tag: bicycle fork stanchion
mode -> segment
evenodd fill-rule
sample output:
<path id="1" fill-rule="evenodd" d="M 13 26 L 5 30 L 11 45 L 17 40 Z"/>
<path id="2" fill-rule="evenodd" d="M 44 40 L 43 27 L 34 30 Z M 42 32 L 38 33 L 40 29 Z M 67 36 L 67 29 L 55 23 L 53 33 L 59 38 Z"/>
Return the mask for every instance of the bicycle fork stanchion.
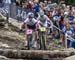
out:
<path id="1" fill-rule="evenodd" d="M 40 49 L 46 50 L 46 35 L 44 35 L 44 32 L 40 32 L 39 34 L 40 40 Z"/>
<path id="2" fill-rule="evenodd" d="M 46 49 L 46 35 L 44 33 L 42 39 L 43 37 L 43 47 L 45 51 Z"/>
<path id="3" fill-rule="evenodd" d="M 30 50 L 32 39 L 32 35 L 29 35 L 27 36 L 28 42 L 27 41 L 28 50 Z"/>
<path id="4" fill-rule="evenodd" d="M 40 49 L 42 49 L 42 34 L 43 33 L 39 32 L 40 40 Z"/>
<path id="5" fill-rule="evenodd" d="M 40 48 L 39 48 L 41 51 L 42 47 L 42 32 L 39 31 L 39 42 Z"/>
<path id="6" fill-rule="evenodd" d="M 27 36 L 27 49 L 30 50 L 30 41 L 29 43 L 30 39 L 30 36 Z"/>

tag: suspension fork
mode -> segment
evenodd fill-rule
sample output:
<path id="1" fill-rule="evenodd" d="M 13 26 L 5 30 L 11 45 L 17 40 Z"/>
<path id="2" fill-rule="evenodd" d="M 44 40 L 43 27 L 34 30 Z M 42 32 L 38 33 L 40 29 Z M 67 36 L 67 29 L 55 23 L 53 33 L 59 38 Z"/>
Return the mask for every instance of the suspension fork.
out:
<path id="1" fill-rule="evenodd" d="M 32 34 L 28 34 L 30 35 L 27 35 L 27 40 L 28 42 L 27 41 L 28 50 L 30 50 L 32 39 Z"/>
<path id="2" fill-rule="evenodd" d="M 43 47 L 45 51 L 46 49 L 46 35 L 43 31 L 42 36 Z"/>

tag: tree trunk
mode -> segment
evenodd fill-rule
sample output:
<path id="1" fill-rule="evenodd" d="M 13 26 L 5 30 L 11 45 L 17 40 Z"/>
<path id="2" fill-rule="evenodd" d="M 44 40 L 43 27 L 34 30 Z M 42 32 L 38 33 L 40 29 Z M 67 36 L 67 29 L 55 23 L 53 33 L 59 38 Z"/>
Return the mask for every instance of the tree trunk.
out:
<path id="1" fill-rule="evenodd" d="M 75 50 L 73 49 L 66 50 L 62 51 L 56 50 L 52 51 L 46 50 L 48 51 L 44 50 L 18 50 L 14 49 L 16 50 L 12 49 L 14 50 L 10 49 L 0 49 L 0 55 L 5 56 L 8 58 L 12 58 L 21 59 L 38 59 L 51 58 L 59 58 L 57 57 L 61 58 L 60 57 L 66 58 L 64 57 L 68 57 L 75 54 Z M 46 57 L 45 58 L 45 56 L 46 56 Z"/>

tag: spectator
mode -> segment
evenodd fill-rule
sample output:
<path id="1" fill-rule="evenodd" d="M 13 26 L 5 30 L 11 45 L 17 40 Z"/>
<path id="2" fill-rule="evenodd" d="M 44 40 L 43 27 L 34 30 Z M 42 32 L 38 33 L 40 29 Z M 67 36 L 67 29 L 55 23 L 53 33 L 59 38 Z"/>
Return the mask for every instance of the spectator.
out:
<path id="1" fill-rule="evenodd" d="M 56 5 L 50 1 L 48 1 L 47 9 L 48 8 L 52 8 Z"/>
<path id="2" fill-rule="evenodd" d="M 16 0 L 16 6 L 22 7 L 22 0 Z"/>
<path id="3" fill-rule="evenodd" d="M 27 2 L 25 0 L 23 7 L 25 9 L 27 9 Z"/>
<path id="4" fill-rule="evenodd" d="M 73 35 L 73 29 L 72 31 L 71 26 L 68 22 L 68 24 L 66 24 L 64 30 L 65 30 L 65 34 L 66 33 L 70 36 L 72 37 Z"/>
<path id="5" fill-rule="evenodd" d="M 60 31 L 61 29 L 62 31 L 60 34 L 60 42 L 64 43 L 62 44 L 64 45 L 65 40 L 64 42 L 65 39 L 65 35 L 62 33 L 64 29 L 64 12 L 61 11 L 60 19 L 59 24 Z"/>
<path id="6" fill-rule="evenodd" d="M 72 10 L 74 14 L 74 18 L 75 16 L 75 7 L 73 7 Z"/>
<path id="7" fill-rule="evenodd" d="M 69 23 L 65 25 L 65 29 L 64 30 L 65 30 L 65 34 L 69 35 L 67 36 L 67 47 L 70 48 L 74 47 L 74 44 L 75 42 L 74 43 L 72 38 L 69 38 L 73 36 L 73 30 L 71 26 Z M 71 36 L 69 37 L 69 36 Z"/>
<path id="8" fill-rule="evenodd" d="M 32 5 L 33 7 L 32 2 L 33 1 L 28 1 L 27 4 L 27 8 L 28 10 L 32 10 Z"/>
<path id="9" fill-rule="evenodd" d="M 40 7 L 38 3 L 36 2 L 34 2 L 33 10 L 34 12 L 35 17 L 38 17 L 38 13 L 40 9 Z"/>
<path id="10" fill-rule="evenodd" d="M 40 5 L 40 10 L 43 10 L 44 8 L 44 3 L 42 2 L 40 2 L 39 7 Z"/>
<path id="11" fill-rule="evenodd" d="M 72 26 L 73 30 L 73 37 L 75 40 L 75 18 L 73 22 L 73 28 Z"/>
<path id="12" fill-rule="evenodd" d="M 48 16 L 51 21 L 52 19 L 52 17 L 50 13 L 50 8 L 45 8 L 44 10 L 46 15 Z"/>
<path id="13" fill-rule="evenodd" d="M 70 23 L 72 23 L 74 19 L 74 17 L 73 12 L 70 12 L 67 17 L 68 18 Z"/>
<path id="14" fill-rule="evenodd" d="M 53 21 L 55 25 L 55 26 L 59 27 L 59 23 L 60 19 L 58 15 L 54 15 L 53 17 Z"/>
<path id="15" fill-rule="evenodd" d="M 64 12 L 61 12 L 60 21 L 59 20 L 60 29 L 62 30 L 64 27 Z"/>
<path id="16" fill-rule="evenodd" d="M 45 0 L 44 3 L 45 8 L 47 5 L 47 1 Z"/>
<path id="17" fill-rule="evenodd" d="M 3 6 L 3 2 L 4 1 L 0 0 L 0 8 Z"/>
<path id="18" fill-rule="evenodd" d="M 11 4 L 11 0 L 3 0 L 5 4 Z"/>

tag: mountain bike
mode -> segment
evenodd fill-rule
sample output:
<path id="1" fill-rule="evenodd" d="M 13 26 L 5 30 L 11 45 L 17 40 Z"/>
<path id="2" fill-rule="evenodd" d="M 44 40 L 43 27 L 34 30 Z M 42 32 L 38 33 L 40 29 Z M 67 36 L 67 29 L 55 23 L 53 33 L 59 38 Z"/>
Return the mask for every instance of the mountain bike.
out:
<path id="1" fill-rule="evenodd" d="M 32 29 L 28 29 L 26 30 L 27 38 L 27 45 L 29 51 L 32 46 L 33 34 L 33 30 Z"/>
<path id="2" fill-rule="evenodd" d="M 46 44 L 46 38 L 47 40 L 46 31 L 46 27 L 44 27 L 40 25 L 38 35 L 39 33 L 39 39 L 40 49 L 46 50 L 47 49 Z"/>

